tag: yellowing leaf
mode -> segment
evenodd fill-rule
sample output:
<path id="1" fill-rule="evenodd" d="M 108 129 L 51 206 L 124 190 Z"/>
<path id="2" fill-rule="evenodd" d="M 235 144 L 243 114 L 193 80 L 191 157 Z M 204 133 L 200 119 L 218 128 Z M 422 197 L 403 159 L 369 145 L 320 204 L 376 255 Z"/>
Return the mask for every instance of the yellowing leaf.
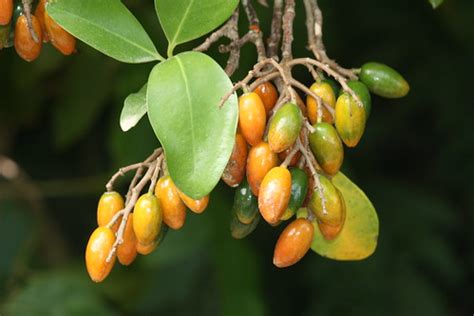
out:
<path id="1" fill-rule="evenodd" d="M 346 206 L 346 217 L 344 225 L 338 236 L 333 240 L 329 241 L 324 239 L 318 227 L 317 223 L 314 223 L 315 227 L 315 235 L 311 246 L 312 250 L 324 257 L 337 260 L 360 260 L 368 257 L 375 251 L 379 232 L 379 221 L 375 210 L 372 204 L 362 190 L 361 190 L 344 175 L 339 172 L 332 180 L 334 185 L 340 190 L 344 198 Z"/>

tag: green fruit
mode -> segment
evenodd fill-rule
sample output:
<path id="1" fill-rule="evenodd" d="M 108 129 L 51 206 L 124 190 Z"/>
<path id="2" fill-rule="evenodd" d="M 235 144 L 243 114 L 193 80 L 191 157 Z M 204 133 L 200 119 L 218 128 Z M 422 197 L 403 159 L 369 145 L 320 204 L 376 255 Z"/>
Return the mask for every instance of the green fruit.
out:
<path id="1" fill-rule="evenodd" d="M 394 69 L 384 64 L 374 62 L 370 62 L 363 65 L 359 76 L 360 80 L 366 85 L 371 92 L 382 97 L 389 98 L 401 98 L 408 94 L 410 88 L 408 82 Z"/>
<path id="2" fill-rule="evenodd" d="M 231 234 L 233 238 L 238 239 L 243 239 L 255 230 L 260 220 L 261 216 L 258 214 L 256 218 L 249 224 L 245 224 L 239 221 L 235 212 L 232 212 L 232 216 L 230 226 Z"/>
<path id="3" fill-rule="evenodd" d="M 252 223 L 255 219 L 259 212 L 258 207 L 258 201 L 257 196 L 253 195 L 250 187 L 246 179 L 245 178 L 235 191 L 233 209 L 233 211 L 236 215 L 239 221 L 244 224 L 248 224 Z"/>
<path id="4" fill-rule="evenodd" d="M 355 147 L 359 142 L 364 132 L 366 123 L 366 113 L 363 107 L 360 107 L 352 97 L 345 91 L 338 99 L 336 103 L 335 114 L 335 125 L 339 135 L 345 144 L 349 147 Z"/>
<path id="5" fill-rule="evenodd" d="M 318 187 L 315 187 L 313 194 L 309 202 L 308 207 L 314 214 L 319 221 L 324 224 L 331 226 L 338 226 L 342 223 L 344 216 L 344 202 L 341 198 L 340 194 L 336 188 L 332 183 L 331 180 L 324 176 L 320 175 L 319 177 L 322 191 L 320 192 Z M 323 205 L 321 197 L 321 193 L 325 200 L 325 204 L 326 212 L 324 212 Z"/>
<path id="6" fill-rule="evenodd" d="M 359 98 L 363 105 L 366 112 L 366 116 L 367 120 L 370 115 L 371 111 L 371 104 L 372 104 L 370 92 L 366 85 L 360 81 L 356 81 L 352 80 L 347 82 L 348 85 L 354 92 Z"/>
<path id="7" fill-rule="evenodd" d="M 287 208 L 281 219 L 282 220 L 287 220 L 293 216 L 296 212 L 302 205 L 306 197 L 308 190 L 308 177 L 306 173 L 302 170 L 298 168 L 290 168 L 291 180 L 291 191 L 290 200 Z"/>
<path id="8" fill-rule="evenodd" d="M 315 131 L 309 135 L 309 141 L 311 149 L 318 163 L 325 172 L 330 175 L 334 175 L 339 171 L 344 159 L 344 149 L 340 138 L 335 128 L 331 125 L 322 121 L 321 123 L 317 123 L 313 126 Z"/>
<path id="9" fill-rule="evenodd" d="M 331 86 L 336 96 L 339 95 L 341 88 L 339 84 L 334 79 L 328 78 L 323 80 L 322 81 L 322 82 L 327 83 Z"/>
<path id="10" fill-rule="evenodd" d="M 268 142 L 271 150 L 277 153 L 282 152 L 293 145 L 300 133 L 303 121 L 301 111 L 297 105 L 292 103 L 287 103 L 280 108 L 279 108 L 270 122 L 268 136 Z"/>

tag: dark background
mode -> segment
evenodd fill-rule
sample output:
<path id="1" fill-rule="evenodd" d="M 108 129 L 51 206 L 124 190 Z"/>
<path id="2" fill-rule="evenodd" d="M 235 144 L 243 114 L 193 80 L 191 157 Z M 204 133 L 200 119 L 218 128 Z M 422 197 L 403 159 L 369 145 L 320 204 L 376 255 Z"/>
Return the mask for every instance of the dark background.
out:
<path id="1" fill-rule="evenodd" d="M 85 270 L 83 256 L 86 242 L 96 223 L 96 204 L 108 177 L 120 166 L 143 160 L 158 144 L 146 118 L 128 133 L 120 132 L 118 119 L 124 98 L 141 87 L 153 65 L 122 65 L 79 43 L 77 55 L 64 58 L 48 45 L 38 60 L 30 64 L 21 60 L 12 48 L 0 51 L 0 153 L 15 160 L 32 180 L 0 181 L 0 314 L 5 315 L 360 315 L 470 315 L 474 314 L 473 161 L 473 118 L 474 0 L 448 0 L 435 12 L 424 0 L 382 1 L 321 1 L 325 16 L 324 33 L 329 55 L 348 67 L 357 67 L 367 61 L 381 61 L 399 70 L 411 84 L 410 96 L 399 100 L 385 100 L 374 96 L 373 109 L 364 138 L 357 149 L 347 150 L 344 170 L 368 195 L 378 211 L 380 222 L 379 245 L 374 255 L 361 262 L 336 262 L 310 253 L 298 264 L 283 271 L 272 265 L 273 246 L 282 228 L 273 229 L 263 224 L 246 240 L 236 241 L 229 236 L 229 225 L 232 191 L 221 183 L 212 195 L 210 208 L 201 216 L 190 214 L 182 231 L 169 233 L 164 242 L 153 255 L 138 258 L 129 268 L 116 266 L 107 280 L 100 285 L 92 284 Z M 160 51 L 165 51 L 165 40 L 160 32 L 151 2 L 127 2 L 153 37 Z M 295 48 L 295 56 L 307 56 L 303 8 L 298 0 Z M 244 51 L 240 70 L 232 79 L 240 79 L 255 62 L 254 49 L 249 45 Z M 294 75 L 311 85 L 310 76 L 303 71 Z M 268 25 L 270 16 L 259 7 L 263 24 Z M 214 48 L 210 53 L 224 64 L 226 56 L 219 56 Z"/>

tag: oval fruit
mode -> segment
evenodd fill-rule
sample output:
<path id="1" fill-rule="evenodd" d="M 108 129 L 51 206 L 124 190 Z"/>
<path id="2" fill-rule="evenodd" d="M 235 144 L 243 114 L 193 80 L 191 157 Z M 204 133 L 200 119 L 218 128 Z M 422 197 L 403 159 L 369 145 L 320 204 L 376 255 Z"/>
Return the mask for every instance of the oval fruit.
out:
<path id="1" fill-rule="evenodd" d="M 139 198 L 135 205 L 134 209 L 134 213 L 133 228 L 138 242 L 144 245 L 147 245 L 153 242 L 158 235 L 159 234 L 162 222 L 162 211 L 157 197 L 150 193 L 146 193 Z"/>
<path id="2" fill-rule="evenodd" d="M 199 199 L 193 199 L 182 192 L 178 189 L 177 189 L 179 195 L 181 199 L 188 208 L 193 212 L 197 214 L 202 214 L 207 207 L 209 202 L 209 195 L 207 195 Z"/>
<path id="3" fill-rule="evenodd" d="M 231 236 L 236 239 L 243 239 L 255 230 L 260 220 L 260 215 L 257 211 L 256 217 L 248 224 L 242 223 L 238 218 L 236 213 L 232 211 L 232 216 L 231 220 L 230 225 Z"/>
<path id="4" fill-rule="evenodd" d="M 40 0 L 35 10 L 34 14 L 37 18 L 43 32 L 43 42 L 45 43 L 50 41 L 49 36 L 46 29 L 45 20 L 45 7 L 47 0 Z"/>
<path id="5" fill-rule="evenodd" d="M 12 18 L 13 14 L 13 0 L 0 0 L 0 24 L 1 26 L 9 24 Z"/>
<path id="6" fill-rule="evenodd" d="M 270 82 L 269 81 L 264 83 L 263 83 L 256 87 L 257 88 L 253 91 L 257 94 L 258 94 L 262 101 L 267 115 L 274 107 L 275 106 L 278 99 L 278 94 L 277 90 L 274 85 Z"/>
<path id="7" fill-rule="evenodd" d="M 252 147 L 249 152 L 246 169 L 248 182 L 254 195 L 258 196 L 259 191 L 261 183 L 263 179 L 267 173 L 269 171 L 279 163 L 277 154 L 272 151 L 267 143 L 262 142 L 256 146 Z"/>
<path id="8" fill-rule="evenodd" d="M 281 234 L 276 244 L 274 252 L 273 261 L 274 265 L 280 268 L 282 268 L 290 266 L 301 260 L 308 251 L 312 241 L 314 233 L 314 228 L 312 224 L 308 219 L 300 218 L 295 220 L 286 227 Z"/>
<path id="9" fill-rule="evenodd" d="M 119 262 L 123 265 L 127 266 L 131 264 L 135 259 L 137 255 L 136 245 L 137 241 L 133 228 L 133 213 L 129 214 L 123 236 L 123 241 L 117 248 L 117 257 Z"/>
<path id="10" fill-rule="evenodd" d="M 32 26 L 38 38 L 38 42 L 35 42 L 30 33 L 27 23 L 27 18 L 23 15 L 18 18 L 16 23 L 15 28 L 14 44 L 16 51 L 21 58 L 28 62 L 35 60 L 39 55 L 41 51 L 42 45 L 42 30 L 37 18 L 33 14 L 31 17 Z"/>
<path id="11" fill-rule="evenodd" d="M 253 194 L 249 185 L 245 179 L 235 190 L 233 206 L 233 211 L 237 216 L 240 222 L 244 224 L 250 224 L 257 216 L 259 211 L 257 198 Z"/>
<path id="12" fill-rule="evenodd" d="M 139 254 L 143 255 L 147 255 L 153 252 L 163 241 L 166 235 L 168 230 L 168 226 L 167 225 L 163 225 L 157 238 L 150 243 L 148 244 L 143 244 L 139 242 L 137 242 L 136 246 L 136 250 Z"/>
<path id="13" fill-rule="evenodd" d="M 320 97 L 328 106 L 334 108 L 336 103 L 336 97 L 334 92 L 330 84 L 323 81 L 314 83 L 310 88 L 310 90 Z M 306 104 L 308 117 L 312 125 L 317 122 L 318 114 L 318 101 L 309 95 L 307 97 Z M 330 112 L 322 104 L 322 121 L 332 124 L 334 120 Z"/>
<path id="14" fill-rule="evenodd" d="M 366 118 L 365 108 L 359 106 L 353 98 L 347 93 L 343 93 L 338 99 L 336 104 L 335 123 L 336 128 L 339 135 L 345 144 L 349 147 L 355 147 L 359 142 L 365 130 Z"/>
<path id="15" fill-rule="evenodd" d="M 44 21 L 47 33 L 50 39 L 53 46 L 64 55 L 70 55 L 75 52 L 76 44 L 76 39 L 71 34 L 66 31 L 53 20 L 46 10 L 44 12 Z"/>
<path id="16" fill-rule="evenodd" d="M 344 210 L 344 202 L 341 198 L 341 196 L 336 188 L 328 178 L 322 175 L 319 176 L 322 192 L 320 193 L 318 187 L 315 187 L 312 196 L 308 205 L 308 207 L 314 214 L 318 220 L 322 223 L 326 225 L 333 226 L 338 226 L 342 223 Z M 323 204 L 321 198 L 321 193 L 325 201 L 326 212 L 324 211 Z"/>
<path id="17" fill-rule="evenodd" d="M 97 209 L 97 220 L 98 226 L 106 226 L 117 212 L 121 211 L 124 207 L 124 201 L 122 197 L 118 192 L 113 191 L 111 192 L 105 192 L 101 197 L 98 204 Z M 110 228 L 115 232 L 116 232 L 119 226 L 119 221 L 115 221 L 117 222 Z"/>
<path id="18" fill-rule="evenodd" d="M 287 103 L 278 109 L 269 124 L 268 141 L 271 150 L 277 153 L 283 152 L 294 144 L 300 133 L 303 121 L 301 112 L 297 105 L 292 103 Z"/>
<path id="19" fill-rule="evenodd" d="M 291 193 L 290 198 L 287 209 L 284 214 L 284 216 L 280 219 L 286 220 L 292 217 L 298 209 L 302 206 L 307 194 L 308 190 L 308 184 L 309 182 L 307 174 L 301 169 L 295 168 L 290 169 L 291 179 Z"/>
<path id="20" fill-rule="evenodd" d="M 250 145 L 254 146 L 261 142 L 264 134 L 266 122 L 266 117 L 265 108 L 263 103 L 258 94 L 251 92 L 240 96 L 239 101 L 239 127 L 241 132 L 245 139 Z"/>
<path id="21" fill-rule="evenodd" d="M 184 224 L 186 217 L 186 207 L 179 195 L 178 190 L 175 185 L 170 176 L 166 176 L 159 179 L 155 188 L 155 194 L 158 198 L 163 214 L 163 220 L 166 225 L 175 230 L 180 229 Z"/>
<path id="22" fill-rule="evenodd" d="M 225 183 L 231 187 L 235 187 L 239 185 L 242 181 L 245 176 L 245 170 L 247 158 L 248 153 L 247 144 L 244 138 L 241 134 L 237 133 L 236 135 L 234 147 L 230 158 L 223 172 L 222 179 Z"/>
<path id="23" fill-rule="evenodd" d="M 338 236 L 342 229 L 344 225 L 346 213 L 346 209 L 344 200 L 341 192 L 338 189 L 338 193 L 343 205 L 342 216 L 341 222 L 339 225 L 333 226 L 328 225 L 323 223 L 319 220 L 317 221 L 318 227 L 323 237 L 327 240 L 333 240 Z"/>
<path id="24" fill-rule="evenodd" d="M 344 159 L 344 149 L 340 138 L 335 128 L 331 125 L 324 122 L 313 124 L 315 131 L 309 135 L 309 141 L 311 149 L 320 167 L 329 175 L 334 175 L 339 171 Z"/>
<path id="25" fill-rule="evenodd" d="M 366 85 L 360 81 L 359 81 L 352 80 L 347 82 L 347 84 L 354 92 L 359 98 L 363 105 L 366 112 L 366 120 L 370 116 L 372 103 L 370 92 Z"/>
<path id="26" fill-rule="evenodd" d="M 97 227 L 90 237 L 87 245 L 85 255 L 86 267 L 90 277 L 95 282 L 101 282 L 108 276 L 115 262 L 116 256 L 114 254 L 109 262 L 105 262 L 112 248 L 115 241 L 115 236 L 113 231 L 106 227 Z"/>
<path id="27" fill-rule="evenodd" d="M 363 65 L 359 76 L 360 80 L 365 84 L 372 93 L 387 98 L 400 98 L 406 96 L 410 89 L 408 82 L 403 77 L 403 76 L 394 69 L 384 64 L 374 62 L 370 62 Z"/>
<path id="28" fill-rule="evenodd" d="M 331 78 L 325 78 L 327 79 L 323 79 L 322 82 L 329 84 L 333 90 L 335 96 L 338 96 L 341 89 L 340 84 L 338 82 Z"/>
<path id="29" fill-rule="evenodd" d="M 275 167 L 269 171 L 262 181 L 258 198 L 258 207 L 263 218 L 270 224 L 274 224 L 278 223 L 288 206 L 290 200 L 292 179 L 291 175 L 287 168 L 283 167 Z"/>

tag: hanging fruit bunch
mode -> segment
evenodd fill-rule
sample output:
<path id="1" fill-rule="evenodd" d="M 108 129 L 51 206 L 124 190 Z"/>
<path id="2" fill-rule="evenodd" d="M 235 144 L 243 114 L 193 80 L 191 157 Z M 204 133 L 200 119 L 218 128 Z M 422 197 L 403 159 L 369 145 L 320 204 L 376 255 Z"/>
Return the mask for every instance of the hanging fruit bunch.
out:
<path id="1" fill-rule="evenodd" d="M 409 85 L 397 71 L 385 65 L 371 62 L 364 65 L 357 71 L 360 79 L 346 82 L 352 91 L 342 90 L 336 81 L 317 76 L 315 83 L 309 88 L 305 105 L 298 94 L 288 100 L 280 95 L 271 80 L 260 83 L 252 90 L 245 89 L 239 100 L 239 124 L 233 151 L 221 179 L 231 187 L 236 188 L 230 226 L 231 235 L 237 239 L 244 238 L 255 230 L 261 219 L 274 227 L 289 221 L 276 243 L 273 262 L 278 267 L 288 267 L 299 261 L 309 250 L 316 231 L 327 241 L 336 240 L 344 227 L 346 216 L 346 197 L 333 183 L 332 178 L 339 173 L 344 159 L 344 146 L 355 147 L 363 135 L 371 107 L 371 92 L 377 95 L 390 98 L 404 97 L 409 91 Z M 86 262 L 88 271 L 92 279 L 97 282 L 101 281 L 109 274 L 117 256 L 120 264 L 129 265 L 138 253 L 144 255 L 151 253 L 162 241 L 168 229 L 178 230 L 185 224 L 186 208 L 199 215 L 207 208 L 209 196 L 198 199 L 193 199 L 180 192 L 166 171 L 163 151 L 159 149 L 145 161 L 119 170 L 107 185 L 109 190 L 100 199 L 97 211 L 98 227 L 91 236 L 86 251 Z M 120 175 L 133 170 L 137 170 L 125 202 L 119 193 L 112 191 L 112 184 Z M 138 193 L 150 182 L 149 191 L 138 198 Z"/>
<path id="2" fill-rule="evenodd" d="M 48 0 L 39 0 L 33 13 L 32 10 L 32 1 L 26 1 L 0 0 L 0 50 L 4 48 L 14 47 L 18 55 L 27 62 L 31 62 L 38 58 L 41 52 L 43 44 L 49 42 L 60 52 L 64 55 L 72 55 L 76 50 L 76 39 L 53 20 L 46 10 L 48 4 Z"/>
<path id="3" fill-rule="evenodd" d="M 231 214 L 230 233 L 236 239 L 247 237 L 261 222 L 275 227 L 287 223 L 276 243 L 273 259 L 274 265 L 281 268 L 290 266 L 301 260 L 310 249 L 323 256 L 337 260 L 361 260 L 372 254 L 376 247 L 378 235 L 378 219 L 374 208 L 363 192 L 340 172 L 344 159 L 345 148 L 355 148 L 363 136 L 372 106 L 371 93 L 386 98 L 401 98 L 409 92 L 409 85 L 398 72 L 384 64 L 369 62 L 356 69 L 344 68 L 328 57 L 323 41 L 322 13 L 316 0 L 303 0 L 307 32 L 307 45 L 312 57 L 293 58 L 293 49 L 296 0 L 274 0 L 270 34 L 265 40 L 257 13 L 250 0 L 199 0 L 178 7 L 165 0 L 154 2 L 161 25 L 168 41 L 167 58 L 162 57 L 140 24 L 121 1 L 97 2 L 88 5 L 72 0 L 40 0 L 32 14 L 31 0 L 24 0 L 16 8 L 11 0 L 0 0 L 0 48 L 14 46 L 20 57 L 28 61 L 36 59 L 40 53 L 43 42 L 51 42 L 62 54 L 69 55 L 75 51 L 75 39 L 53 20 L 49 14 L 83 41 L 117 60 L 134 63 L 157 61 L 147 81 L 140 91 L 127 97 L 121 117 L 121 127 L 125 131 L 132 127 L 147 113 L 155 133 L 164 147 L 156 149 L 146 160 L 119 169 L 109 181 L 97 207 L 97 227 L 90 237 L 85 254 L 86 267 L 92 280 L 100 282 L 108 276 L 117 259 L 122 265 L 130 265 L 138 254 L 146 255 L 158 248 L 169 231 L 178 230 L 185 225 L 187 209 L 201 215 L 209 205 L 209 194 L 220 178 L 235 191 Z M 229 79 L 238 67 L 241 49 L 246 43 L 256 46 L 257 61 L 246 77 L 234 84 Z M 230 55 L 225 69 L 203 53 L 221 38 L 226 38 L 231 42 L 219 45 L 219 52 Z M 215 29 L 203 43 L 189 52 L 173 55 L 175 46 L 195 39 Z M 114 190 L 115 182 L 128 172 L 135 172 L 125 196 Z M 211 13 L 205 23 L 196 23 L 203 14 L 192 5 L 203 6 L 204 1 L 222 9 Z M 305 67 L 314 79 L 314 84 L 304 83 L 293 77 L 293 68 Z M 242 36 L 239 31 L 240 6 L 247 17 L 249 30 Z M 108 23 L 120 19 L 121 28 Z M 113 41 L 103 41 L 112 34 L 116 34 Z M 193 149 L 191 157 L 187 157 L 191 145 Z M 265 7 L 268 1 L 257 0 Z"/>

